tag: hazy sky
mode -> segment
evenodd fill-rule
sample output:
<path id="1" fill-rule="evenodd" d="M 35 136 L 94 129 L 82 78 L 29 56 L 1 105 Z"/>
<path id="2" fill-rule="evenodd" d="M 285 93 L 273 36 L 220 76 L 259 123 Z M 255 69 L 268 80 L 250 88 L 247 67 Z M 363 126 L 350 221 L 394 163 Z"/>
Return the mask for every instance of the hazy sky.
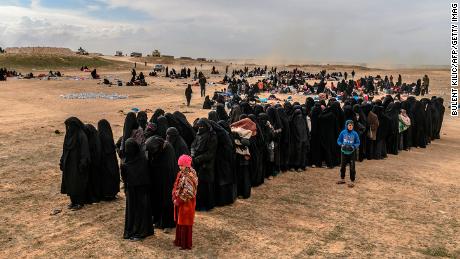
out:
<path id="1" fill-rule="evenodd" d="M 154 49 L 158 49 L 165 55 L 220 58 L 262 58 L 296 60 L 316 62 L 351 62 L 375 64 L 416 64 L 447 65 L 449 61 L 450 43 L 450 1 L 442 0 L 316 0 L 231 0 L 76 0 L 72 1 L 58 0 L 0 0 L 0 46 L 51 46 L 68 47 L 75 50 L 80 46 L 91 52 L 114 54 L 116 50 L 150 53 Z"/>

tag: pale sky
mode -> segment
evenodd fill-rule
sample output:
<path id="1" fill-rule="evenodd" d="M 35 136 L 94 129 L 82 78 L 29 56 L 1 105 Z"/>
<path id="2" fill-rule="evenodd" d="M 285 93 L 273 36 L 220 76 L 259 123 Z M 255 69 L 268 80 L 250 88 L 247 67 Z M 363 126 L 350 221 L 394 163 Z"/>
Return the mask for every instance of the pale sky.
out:
<path id="1" fill-rule="evenodd" d="M 148 53 L 157 48 L 165 55 L 217 58 L 262 58 L 334 63 L 338 62 L 380 64 L 428 65 L 448 65 L 450 50 L 450 1 L 442 0 L 316 0 L 231 0 L 76 0 L 72 1 L 58 0 L 0 0 L 0 47 L 25 46 L 43 46 L 66 47 L 75 50 L 81 46 L 90 52 L 97 52 L 113 55 L 117 49 L 127 53 L 134 51 Z"/>

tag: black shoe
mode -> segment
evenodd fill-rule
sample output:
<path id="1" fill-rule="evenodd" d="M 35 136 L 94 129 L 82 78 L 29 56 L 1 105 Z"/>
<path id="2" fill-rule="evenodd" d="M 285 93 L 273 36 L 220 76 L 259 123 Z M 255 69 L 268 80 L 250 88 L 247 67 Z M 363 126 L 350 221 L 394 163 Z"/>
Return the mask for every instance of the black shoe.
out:
<path id="1" fill-rule="evenodd" d="M 79 210 L 83 208 L 83 205 L 79 204 L 76 204 L 75 206 L 70 209 L 74 211 L 75 211 Z"/>
<path id="2" fill-rule="evenodd" d="M 144 240 L 142 239 L 144 238 L 136 237 L 131 237 L 130 240 L 131 241 L 136 242 Z"/>
<path id="3" fill-rule="evenodd" d="M 71 209 L 75 207 L 77 205 L 75 204 L 71 203 L 66 207 L 69 209 Z"/>

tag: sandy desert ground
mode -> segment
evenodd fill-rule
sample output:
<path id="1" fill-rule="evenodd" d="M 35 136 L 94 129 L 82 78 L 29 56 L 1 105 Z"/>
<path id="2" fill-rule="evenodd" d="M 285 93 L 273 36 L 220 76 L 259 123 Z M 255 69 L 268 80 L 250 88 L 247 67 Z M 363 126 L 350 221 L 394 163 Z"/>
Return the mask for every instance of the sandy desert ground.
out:
<path id="1" fill-rule="evenodd" d="M 99 119 L 106 118 L 111 122 L 116 138 L 121 134 L 124 117 L 119 111 L 127 111 L 134 107 L 153 110 L 160 107 L 168 111 L 184 110 L 191 121 L 208 113 L 201 109 L 202 100 L 199 96 L 199 89 L 195 86 L 191 108 L 185 106 L 183 92 L 187 81 L 148 77 L 149 87 L 106 87 L 97 84 L 97 80 L 67 80 L 51 81 L 29 80 L 9 80 L 0 84 L 0 257 L 80 258 L 85 257 L 149 258 L 303 258 L 307 257 L 344 258 L 423 258 L 433 256 L 460 258 L 460 120 L 449 117 L 447 110 L 440 140 L 434 142 L 426 149 L 413 149 L 382 161 L 367 161 L 357 164 L 357 186 L 352 189 L 334 184 L 338 177 L 338 169 L 309 168 L 303 173 L 287 172 L 253 190 L 251 199 L 239 200 L 231 206 L 221 207 L 207 213 L 197 212 L 192 251 L 180 251 L 173 246 L 174 235 L 156 231 L 154 235 L 141 242 L 130 242 L 122 239 L 125 199 L 122 193 L 117 201 L 85 206 L 83 210 L 75 212 L 67 209 L 68 197 L 60 194 L 61 173 L 58 166 L 65 129 L 63 122 L 68 116 L 77 116 L 87 123 L 96 124 Z M 392 74 L 396 79 L 399 72 L 405 81 L 412 82 L 426 74 L 430 76 L 432 93 L 448 100 L 449 70 L 407 70 L 381 70 L 357 71 L 357 76 L 365 74 Z M 64 100 L 60 95 L 76 92 L 97 92 L 127 94 L 130 98 L 123 100 Z M 102 76 L 129 78 L 129 71 L 102 71 Z M 78 71 L 64 71 L 69 75 L 83 75 Z M 51 215 L 53 209 L 62 209 L 62 213 Z M 304 102 L 304 97 L 295 95 L 294 99 Z M 222 77 L 212 77 L 210 81 L 218 81 Z M 320 71 L 318 67 L 308 70 L 312 72 Z"/>

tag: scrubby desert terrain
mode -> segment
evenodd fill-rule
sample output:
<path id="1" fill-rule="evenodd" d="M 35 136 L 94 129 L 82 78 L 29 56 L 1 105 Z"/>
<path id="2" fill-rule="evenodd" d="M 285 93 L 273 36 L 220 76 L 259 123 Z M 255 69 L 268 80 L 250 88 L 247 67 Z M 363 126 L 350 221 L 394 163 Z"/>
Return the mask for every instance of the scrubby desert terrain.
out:
<path id="1" fill-rule="evenodd" d="M 58 166 L 65 132 L 64 121 L 68 116 L 76 116 L 86 123 L 96 124 L 99 119 L 106 118 L 111 122 L 116 139 L 121 135 L 125 112 L 135 107 L 154 110 L 159 107 L 171 112 L 178 110 L 185 112 L 190 121 L 206 115 L 208 111 L 201 109 L 203 99 L 199 98 L 199 88 L 195 86 L 191 107 L 185 107 L 184 89 L 189 80 L 170 80 L 163 77 L 147 77 L 148 87 L 109 87 L 100 85 L 98 80 L 22 80 L 10 79 L 0 85 L 0 258 L 42 257 L 47 258 L 114 257 L 119 258 L 249 258 L 303 258 L 307 257 L 346 258 L 423 258 L 433 256 L 460 258 L 460 120 L 449 117 L 448 108 L 449 70 L 406 69 L 402 70 L 356 70 L 357 75 L 402 75 L 403 82 L 412 82 L 428 73 L 433 96 L 443 96 L 446 101 L 446 113 L 440 141 L 435 141 L 425 149 L 413 149 L 396 156 L 389 155 L 386 160 L 357 162 L 357 183 L 354 189 L 336 185 L 338 169 L 309 168 L 301 173 L 288 172 L 254 189 L 249 200 L 237 200 L 232 206 L 220 207 L 206 213 L 197 212 L 192 251 L 180 251 L 173 246 L 174 235 L 156 231 L 154 235 L 141 242 L 131 242 L 122 239 L 125 203 L 124 194 L 120 193 L 118 201 L 85 206 L 82 211 L 67 210 L 68 197 L 60 194 L 61 173 Z M 129 95 L 128 99 L 118 100 L 96 99 L 80 100 L 63 99 L 61 95 L 80 92 L 102 92 Z M 109 69 L 98 70 L 102 77 L 130 79 L 129 69 Z M 65 75 L 89 77 L 89 73 L 67 68 L 62 71 Z M 137 63 L 138 71 L 148 70 L 143 63 Z M 318 72 L 320 67 L 304 67 L 307 71 Z M 209 78 L 211 82 L 221 81 L 223 75 Z M 296 101 L 304 102 L 305 96 L 293 96 Z M 210 64 L 202 66 L 209 75 Z M 219 71 L 225 71 L 224 64 L 218 64 Z M 61 213 L 50 215 L 56 209 L 62 209 Z M 217 85 L 215 89 L 222 89 L 225 85 Z M 208 87 L 208 92 L 212 95 L 212 87 Z M 31 70 L 23 69 L 24 74 Z"/>

